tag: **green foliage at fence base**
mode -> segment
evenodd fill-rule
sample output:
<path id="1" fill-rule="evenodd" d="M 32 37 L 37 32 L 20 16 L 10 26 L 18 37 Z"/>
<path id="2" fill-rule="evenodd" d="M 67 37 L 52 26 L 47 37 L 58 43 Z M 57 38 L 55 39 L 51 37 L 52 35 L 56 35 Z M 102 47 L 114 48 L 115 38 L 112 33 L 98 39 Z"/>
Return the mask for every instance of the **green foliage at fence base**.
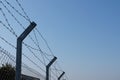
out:
<path id="1" fill-rule="evenodd" d="M 15 80 L 15 67 L 14 67 L 10 64 L 6 63 L 5 65 L 3 64 L 1 68 L 0 66 L 0 80 Z"/>

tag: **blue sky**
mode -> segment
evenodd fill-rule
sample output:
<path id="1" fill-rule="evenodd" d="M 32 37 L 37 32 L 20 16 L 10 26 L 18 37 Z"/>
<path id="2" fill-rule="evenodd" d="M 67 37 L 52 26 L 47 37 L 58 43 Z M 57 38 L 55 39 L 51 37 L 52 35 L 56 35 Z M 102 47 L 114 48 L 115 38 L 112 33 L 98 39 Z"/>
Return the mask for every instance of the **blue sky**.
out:
<path id="1" fill-rule="evenodd" d="M 61 65 L 68 75 L 70 80 L 77 80 L 75 79 L 84 80 L 119 80 L 120 78 L 120 30 L 120 9 L 120 1 L 118 0 L 51 0 L 47 1 L 39 0 L 41 1 L 35 0 L 37 1 L 23 1 L 24 6 L 32 20 L 35 20 L 38 25 L 39 29 L 43 34 L 45 38 L 46 38 L 54 53 L 60 60 L 59 60 Z"/>
<path id="2" fill-rule="evenodd" d="M 69 80 L 78 80 L 76 79 L 83 80 L 120 80 L 120 28 L 120 1 L 118 0 L 37 0 L 33 1 L 33 0 L 29 1 L 25 0 L 24 1 L 20 1 L 28 14 L 32 20 L 36 22 L 38 26 L 37 26 L 40 31 L 48 42 L 52 50 L 57 57 L 63 69 L 66 73 L 68 76 Z"/>

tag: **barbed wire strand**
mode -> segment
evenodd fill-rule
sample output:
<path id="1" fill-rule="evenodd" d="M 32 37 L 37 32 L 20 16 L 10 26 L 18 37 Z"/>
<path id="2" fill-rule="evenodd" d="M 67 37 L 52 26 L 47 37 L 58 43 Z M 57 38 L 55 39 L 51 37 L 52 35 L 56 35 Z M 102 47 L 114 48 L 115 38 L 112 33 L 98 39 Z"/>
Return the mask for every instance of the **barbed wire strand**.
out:
<path id="1" fill-rule="evenodd" d="M 12 33 L 16 38 L 17 36 L 17 34 L 9 29 L 9 27 L 7 27 L 1 20 L 0 22 L 10 33 Z M 23 42 L 24 45 L 30 47 L 31 49 L 39 51 L 38 49 L 34 48 L 27 44 Z"/>
<path id="2" fill-rule="evenodd" d="M 11 28 L 11 32 L 17 37 L 17 36 L 14 30 L 11 26 L 6 16 L 5 15 L 4 11 L 3 11 L 1 7 L 0 10 L 5 19 L 5 20 L 10 28 Z"/>
<path id="3" fill-rule="evenodd" d="M 58 77 L 57 73 L 53 72 L 51 68 L 51 73 L 55 76 L 56 76 L 57 79 Z"/>
<path id="4" fill-rule="evenodd" d="M 16 47 L 7 41 L 7 40 L 0 36 L 0 40 L 1 39 L 9 45 L 16 49 Z M 45 65 L 35 54 L 35 53 L 30 50 L 32 49 L 29 49 L 30 48 L 26 45 L 25 45 L 31 53 L 33 53 L 33 54 L 41 63 Z M 7 29 L 12 33 L 10 29 L 1 21 L 0 21 L 6 29 Z M 15 34 L 14 33 L 14 35 L 15 35 Z"/>
<path id="5" fill-rule="evenodd" d="M 8 42 L 6 42 L 8 41 L 3 38 L 1 36 L 0 38 L 10 45 L 11 46 L 15 48 L 15 46 L 14 46 Z M 8 28 L 6 28 L 10 30 L 9 31 L 11 30 Z M 5 26 L 5 25 L 4 24 L 4 26 Z M 29 48 L 29 50 L 30 50 L 30 49 Z M 32 51 L 32 53 L 33 53 L 33 52 Z M 34 56 L 35 56 L 35 55 L 34 54 Z M 37 57 L 37 59 L 38 59 L 38 58 Z M 44 65 L 45 65 L 45 64 L 44 63 Z"/>
<path id="6" fill-rule="evenodd" d="M 41 62 L 45 67 L 47 65 L 45 63 L 41 61 L 41 59 L 37 56 L 35 54 L 30 48 L 26 46 L 29 51 Z"/>
<path id="7" fill-rule="evenodd" d="M 0 40 L 1 39 L 5 42 L 12 47 L 16 49 L 16 47 L 7 41 L 7 40 L 0 36 Z M 45 65 L 39 58 L 34 54 L 36 53 L 34 53 L 28 48 L 34 55 L 37 59 L 39 59 L 39 61 Z M 27 57 L 23 54 L 27 59 L 29 58 Z M 29 60 L 31 61 L 30 58 Z M 5 25 L 4 24 L 4 26 L 5 26 Z M 7 27 L 7 29 L 8 29 L 8 28 Z M 10 30 L 9 29 L 9 31 L 10 31 Z M 32 62 L 33 62 L 33 61 L 32 60 Z M 40 69 L 41 69 L 41 68 L 40 67 Z M 42 69 L 42 71 L 43 71 L 43 70 Z"/>
<path id="8" fill-rule="evenodd" d="M 18 36 L 14 33 L 16 32 L 11 31 L 11 29 L 5 25 L 1 20 L 0 23 L 8 30 L 16 37 Z"/>
<path id="9" fill-rule="evenodd" d="M 40 73 L 37 71 L 29 67 L 23 63 L 22 64 L 24 65 L 21 65 L 25 68 L 26 68 L 33 73 L 39 76 L 40 76 Z"/>
<path id="10" fill-rule="evenodd" d="M 25 19 L 30 22 L 31 22 L 29 18 L 27 16 L 27 18 L 21 13 L 11 4 L 9 4 L 11 3 L 6 0 L 4 0 L 13 10 Z"/>
<path id="11" fill-rule="evenodd" d="M 56 80 L 54 76 L 53 78 L 52 72 L 54 74 L 52 70 L 51 69 L 50 67 L 49 71 L 50 69 L 50 75 L 49 73 L 50 80 Z"/>
<path id="12" fill-rule="evenodd" d="M 3 55 L 9 57 L 9 59 L 13 61 L 15 64 L 15 58 L 13 59 L 12 57 L 14 56 L 10 55 L 10 53 L 0 46 L 0 52 L 6 55 Z M 29 67 L 23 63 L 22 64 L 23 66 L 21 67 L 28 68 L 26 69 L 33 73 L 37 75 L 40 75 L 40 73 L 33 69 Z M 5 58 L 2 59 L 5 60 Z M 37 73 L 36 74 L 36 72 L 37 72 Z"/>
<path id="13" fill-rule="evenodd" d="M 2 40 L 9 45 L 16 49 L 16 47 L 6 40 L 2 37 L 0 36 L 1 41 Z"/>
<path id="14" fill-rule="evenodd" d="M 30 22 L 31 22 L 31 21 L 24 9 L 21 4 L 18 0 L 16 0 L 17 3 L 23 12 Z"/>
<path id="15" fill-rule="evenodd" d="M 41 69 L 41 70 L 45 72 L 42 68 L 35 63 L 29 58 L 24 54 L 22 55 L 24 56 L 35 65 Z M 11 60 L 15 62 L 8 54 L 5 53 L 8 52 L 4 49 L 0 47 L 0 51 L 4 52 L 7 56 L 11 58 Z M 5 60 L 4 58 L 3 60 Z"/>
<path id="16" fill-rule="evenodd" d="M 24 54 L 22 55 L 25 57 L 30 61 L 41 70 L 44 72 L 47 72 L 43 69 L 33 61 L 28 57 Z"/>
<path id="17" fill-rule="evenodd" d="M 8 12 L 15 20 L 15 22 L 16 20 L 18 24 L 25 30 L 25 28 L 17 19 L 7 7 L 8 6 L 4 6 L 6 5 L 1 1 L 0 0 L 1 3 Z M 37 45 L 35 41 L 34 41 L 30 35 L 28 35 L 29 37 L 33 42 L 37 47 Z M 42 50 L 40 48 L 39 51 L 41 51 L 42 54 L 44 54 Z M 45 52 L 45 54 L 46 54 L 46 53 Z"/>
<path id="18" fill-rule="evenodd" d="M 10 13 L 8 14 L 12 14 L 11 15 L 17 22 L 25 31 L 25 28 L 17 19 L 11 12 L 5 5 L 1 0 L 2 5 L 6 8 L 6 10 Z M 30 35 L 28 35 L 31 40 L 32 40 L 35 45 L 37 45 L 37 44 Z M 40 50 L 42 54 L 43 52 L 39 47 L 39 52 Z M 46 53 L 45 52 L 45 54 L 46 54 Z"/>
<path id="19" fill-rule="evenodd" d="M 0 39 L 1 39 L 9 45 L 15 49 L 17 48 L 2 37 L 0 35 Z M 33 61 L 29 58 L 23 53 L 24 56 L 35 65 L 38 67 L 40 67 L 38 68 L 45 72 L 42 68 L 35 63 L 33 62 L 35 61 Z"/>
<path id="20" fill-rule="evenodd" d="M 0 2 L 3 6 L 8 12 L 15 20 L 24 30 L 25 28 L 20 22 L 12 13 L 2 1 L 0 0 Z"/>
<path id="21" fill-rule="evenodd" d="M 36 29 L 39 34 L 45 42 L 50 52 L 53 54 L 53 53 L 49 46 L 47 42 L 40 32 Z M 6 20 L 8 24 L 9 28 L 10 26 L 10 24 L 8 22 L 7 17 Z M 19 0 L 16 0 L 18 3 L 20 7 L 22 5 L 17 1 Z M 12 28 L 11 28 L 11 30 L 14 30 Z M 25 10 L 23 9 L 22 9 L 23 11 Z M 8 4 L 10 5 L 12 4 Z M 8 12 L 10 12 L 9 10 Z M 24 14 L 26 14 L 25 12 Z M 27 44 L 26 46 L 28 46 Z M 32 49 L 34 49 L 33 47 Z M 6 1 L 7 0 L 5 0 L 5 1 Z M 8 2 L 7 1 L 7 3 L 8 3 Z M 11 7 L 12 7 L 13 6 L 11 6 Z M 19 12 L 18 11 L 18 13 L 19 13 Z M 29 47 L 30 47 L 30 46 L 29 45 Z M 36 50 L 37 50 L 37 49 L 36 48 Z M 11 32 L 12 32 L 12 31 L 11 31 Z"/>
<path id="22" fill-rule="evenodd" d="M 52 51 L 47 42 L 47 41 L 43 36 L 40 31 L 36 28 L 35 29 L 44 41 L 52 55 L 53 57 L 54 55 Z"/>
<path id="23" fill-rule="evenodd" d="M 6 55 L 14 62 L 16 61 L 14 59 L 9 56 L 11 56 L 9 52 L 8 52 L 0 46 L 0 52 L 4 53 Z M 3 58 L 3 60 L 4 60 L 4 59 Z"/>
<path id="24" fill-rule="evenodd" d="M 33 31 L 35 38 L 38 48 L 40 49 L 39 43 L 35 32 L 33 29 Z M 42 57 L 45 64 L 46 64 L 43 54 L 41 54 Z"/>
<path id="25" fill-rule="evenodd" d="M 49 46 L 47 41 L 43 36 L 40 31 L 36 28 L 35 29 L 44 41 L 47 46 L 47 47 L 51 53 L 52 55 L 53 57 L 54 55 L 51 48 Z M 59 71 L 58 68 L 56 72 L 61 71 L 63 71 L 59 64 L 57 62 L 57 66 L 61 69 Z M 56 69 L 55 65 L 54 68 Z M 60 74 L 60 73 L 59 72 L 59 74 Z"/>
<path id="26" fill-rule="evenodd" d="M 13 32 L 13 35 L 17 37 L 16 33 L 12 31 L 1 21 L 0 22 L 4 27 L 6 27 L 12 34 Z M 6 9 L 11 13 L 7 8 L 7 6 L 6 8 L 4 4 L 3 4 Z M 6 23 L 7 21 L 10 27 L 11 27 L 7 19 L 5 20 L 7 20 Z M 4 17 L 6 18 L 5 14 L 3 12 Z M 32 40 L 32 42 L 33 40 L 35 44 L 35 41 L 30 37 Z M 29 48 L 27 45 L 24 45 L 28 48 Z M 31 53 L 32 52 L 33 53 L 30 49 L 29 49 Z M 38 57 L 36 58 L 40 60 Z M 7 40 L 6 41 L 8 44 Z M 12 15 L 13 15 L 13 14 L 12 13 Z M 3 38 L 2 37 L 2 39 L 3 39 Z M 11 44 L 10 43 L 10 45 L 11 45 Z M 12 44 L 12 46 L 13 46 L 13 45 Z M 33 48 L 32 47 L 32 49 L 33 49 Z M 35 54 L 34 55 L 35 57 Z"/>

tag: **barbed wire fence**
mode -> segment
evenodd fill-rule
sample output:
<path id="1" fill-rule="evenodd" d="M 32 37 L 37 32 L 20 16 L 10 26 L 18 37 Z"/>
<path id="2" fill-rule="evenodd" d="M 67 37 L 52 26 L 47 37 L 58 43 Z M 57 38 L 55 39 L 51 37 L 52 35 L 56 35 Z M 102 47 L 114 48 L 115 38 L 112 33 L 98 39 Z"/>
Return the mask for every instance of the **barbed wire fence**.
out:
<path id="1" fill-rule="evenodd" d="M 19 0 L 7 1 L 9 0 L 0 0 L 0 66 L 2 66 L 4 64 L 8 63 L 14 66 L 15 68 L 16 58 L 16 41 L 18 37 L 27 27 L 31 22 L 31 20 L 30 18 L 25 11 L 25 10 L 22 6 L 22 5 Z M 40 31 L 39 31 L 36 27 L 24 41 L 22 44 L 23 44 L 22 57 L 22 74 L 28 75 L 31 76 L 38 78 L 42 80 L 45 80 L 46 70 L 46 66 L 51 60 L 54 56 L 54 55 L 46 40 L 42 35 Z M 56 62 L 50 69 L 50 79 L 52 80 L 56 80 L 61 73 L 63 71 L 58 62 Z M 68 80 L 68 77 L 66 76 L 64 76 L 66 80 Z"/>

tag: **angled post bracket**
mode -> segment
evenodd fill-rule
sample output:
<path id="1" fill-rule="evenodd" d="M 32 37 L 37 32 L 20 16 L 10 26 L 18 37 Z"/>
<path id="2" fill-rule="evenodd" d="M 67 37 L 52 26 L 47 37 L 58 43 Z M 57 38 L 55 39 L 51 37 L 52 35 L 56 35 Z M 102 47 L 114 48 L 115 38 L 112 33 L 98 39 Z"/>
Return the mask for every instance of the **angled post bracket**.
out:
<path id="1" fill-rule="evenodd" d="M 64 71 L 58 78 L 58 80 L 60 80 L 65 73 Z"/>

